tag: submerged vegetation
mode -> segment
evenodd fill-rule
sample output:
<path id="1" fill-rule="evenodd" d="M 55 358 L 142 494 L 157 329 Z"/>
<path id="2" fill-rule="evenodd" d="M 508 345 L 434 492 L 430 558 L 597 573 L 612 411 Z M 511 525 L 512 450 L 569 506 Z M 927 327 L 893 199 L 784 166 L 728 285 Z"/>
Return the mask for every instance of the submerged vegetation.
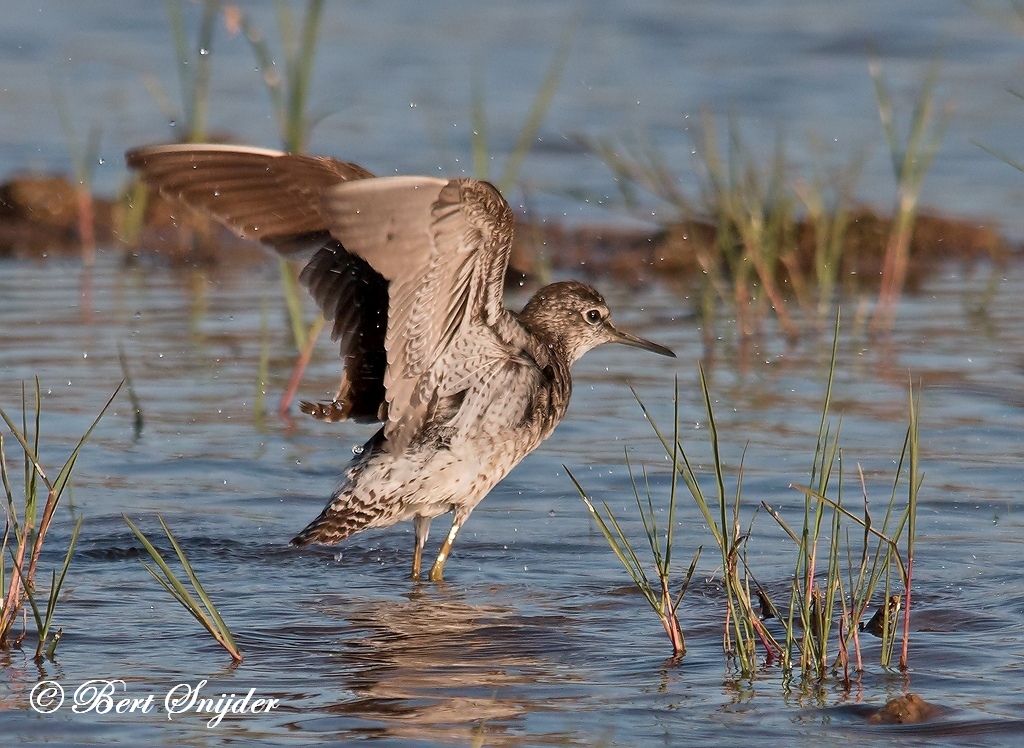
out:
<path id="1" fill-rule="evenodd" d="M 678 386 L 675 399 L 677 417 L 670 437 L 660 430 L 645 407 L 640 405 L 672 463 L 666 527 L 659 532 L 649 486 L 645 509 L 633 479 L 641 521 L 653 554 L 658 584 L 652 584 L 617 519 L 605 504 L 603 518 L 576 479 L 571 478 L 614 552 L 663 622 L 676 656 L 683 654 L 683 634 L 677 610 L 695 569 L 696 554 L 674 602 L 669 594 L 670 563 L 676 514 L 677 482 L 681 476 L 720 552 L 719 576 L 725 593 L 723 647 L 742 675 L 751 678 L 761 667 L 760 650 L 766 664 L 779 663 L 783 672 L 821 681 L 831 673 L 848 685 L 864 667 L 859 633 L 868 632 L 881 638 L 880 665 L 890 667 L 898 635 L 898 618 L 902 610 L 903 622 L 899 668 L 907 670 L 918 489 L 922 479 L 919 466 L 918 425 L 919 402 L 910 386 L 909 423 L 890 496 L 880 525 L 872 518 L 864 479 L 858 465 L 861 508 L 843 497 L 848 480 L 839 443 L 839 426 L 830 420 L 839 318 L 818 433 L 808 481 L 790 485 L 804 495 L 802 518 L 794 525 L 764 501 L 757 504 L 744 529 L 742 512 L 752 504 L 744 496 L 742 461 L 735 477 L 735 493 L 726 493 L 726 475 L 710 390 L 702 367 L 699 371 L 713 461 L 713 489 L 706 490 L 680 438 L 678 424 Z M 778 523 L 795 547 L 787 601 L 772 597 L 770 581 L 779 578 L 779 570 L 752 570 L 747 550 L 754 533 L 754 518 L 762 507 Z M 872 603 L 879 603 L 879 613 L 867 620 Z"/>
<path id="2" fill-rule="evenodd" d="M 47 534 L 59 503 L 71 481 L 72 474 L 81 449 L 120 390 L 119 385 L 77 444 L 54 478 L 49 478 L 39 460 L 40 441 L 41 399 L 39 383 L 36 378 L 34 390 L 34 418 L 29 419 L 29 401 L 23 384 L 22 389 L 22 415 L 20 428 L 1 407 L 0 415 L 23 452 L 23 501 L 19 510 L 5 449 L 5 438 L 0 431 L 0 477 L 5 495 L 5 529 L 0 547 L 0 590 L 3 596 L 0 605 L 0 650 L 20 646 L 26 634 L 24 630 L 15 637 L 14 629 L 26 601 L 30 604 L 36 626 L 37 642 L 35 657 L 37 662 L 47 657 L 52 659 L 63 629 L 50 633 L 61 589 L 72 559 L 82 522 L 79 518 L 72 533 L 60 572 L 52 570 L 49 591 L 45 601 L 40 600 L 36 574 Z"/>

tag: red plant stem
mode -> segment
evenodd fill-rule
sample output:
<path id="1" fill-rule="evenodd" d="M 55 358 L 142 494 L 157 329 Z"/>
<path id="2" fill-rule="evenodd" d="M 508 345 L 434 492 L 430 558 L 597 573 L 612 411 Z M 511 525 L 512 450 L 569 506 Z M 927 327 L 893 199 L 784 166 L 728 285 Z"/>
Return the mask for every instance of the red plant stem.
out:
<path id="1" fill-rule="evenodd" d="M 862 657 L 859 642 L 859 632 L 858 623 L 855 621 L 851 621 L 851 630 L 853 637 L 855 657 L 856 659 L 856 668 L 857 672 L 863 672 Z M 863 614 L 863 609 L 861 612 L 861 617 Z"/>
<path id="2" fill-rule="evenodd" d="M 766 651 L 767 655 L 766 664 L 771 665 L 775 659 L 775 650 L 771 645 L 770 641 L 767 637 L 763 624 L 758 619 L 751 619 L 756 633 Z M 779 648 L 779 657 L 781 658 L 782 652 Z"/>
<path id="3" fill-rule="evenodd" d="M 845 634 L 846 622 L 848 618 L 846 611 L 844 610 L 843 614 L 840 618 L 838 635 L 839 633 L 839 660 L 843 668 L 844 680 L 848 685 L 850 681 L 849 672 L 849 657 L 848 650 L 844 635 Z"/>
<path id="4" fill-rule="evenodd" d="M 668 636 L 673 647 L 673 656 L 679 657 L 685 654 L 685 644 L 683 640 L 681 627 L 672 604 L 671 595 L 668 588 L 668 581 L 663 576 L 662 580 L 663 596 L 662 600 L 663 610 L 667 612 L 661 615 L 662 622 Z"/>
<path id="5" fill-rule="evenodd" d="M 792 341 L 799 339 L 799 330 L 791 316 L 785 301 L 777 287 L 773 275 L 765 263 L 763 257 L 757 252 L 755 247 L 751 247 L 747 245 L 749 255 L 771 305 L 775 312 L 785 335 Z"/>
<path id="6" fill-rule="evenodd" d="M 676 617 L 674 613 L 669 613 L 661 615 L 661 621 L 673 647 L 673 657 L 679 657 L 685 654 L 685 646 L 681 637 L 681 631 Z"/>
<path id="7" fill-rule="evenodd" d="M 23 529 L 23 535 L 19 544 L 3 609 L 0 613 L 0 645 L 5 643 L 8 631 L 15 621 L 22 602 L 21 598 L 23 586 L 21 571 L 30 528 L 27 524 Z"/>
<path id="8" fill-rule="evenodd" d="M 303 377 L 310 360 L 319 334 L 309 334 L 305 347 L 297 360 L 287 387 L 280 400 L 278 413 L 282 419 L 289 420 L 288 411 L 292 400 Z M 319 333 L 318 327 L 315 333 Z"/>
<path id="9" fill-rule="evenodd" d="M 29 567 L 26 577 L 27 582 L 30 587 L 33 583 L 35 573 L 38 560 L 41 554 L 42 545 L 50 524 L 58 502 L 58 498 L 52 489 L 50 489 L 47 500 L 31 552 L 30 558 Z"/>
<path id="10" fill-rule="evenodd" d="M 894 322 L 897 303 L 904 285 L 907 272 L 909 248 L 914 226 L 914 201 L 905 194 L 900 194 L 896 231 L 891 234 L 887 244 L 883 266 L 877 310 L 872 318 L 872 330 L 877 333 L 891 331 Z"/>
<path id="11" fill-rule="evenodd" d="M 87 268 L 95 264 L 95 214 L 93 198 L 91 193 L 84 185 L 80 185 L 76 191 L 78 207 L 78 229 L 82 252 L 83 263 Z"/>

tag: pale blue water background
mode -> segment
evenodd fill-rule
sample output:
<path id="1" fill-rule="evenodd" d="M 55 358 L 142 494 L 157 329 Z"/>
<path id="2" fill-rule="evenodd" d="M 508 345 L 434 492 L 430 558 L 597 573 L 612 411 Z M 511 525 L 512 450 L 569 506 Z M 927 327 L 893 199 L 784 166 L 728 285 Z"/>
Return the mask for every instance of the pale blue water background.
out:
<path id="1" fill-rule="evenodd" d="M 658 497 L 666 490 L 665 461 L 627 386 L 632 384 L 662 424 L 670 423 L 673 380 L 679 376 L 685 443 L 705 466 L 710 452 L 695 372 L 703 340 L 682 292 L 654 285 L 641 295 L 599 278 L 621 325 L 676 349 L 677 361 L 625 349 L 600 348 L 577 365 L 574 401 L 564 425 L 480 506 L 456 545 L 444 585 L 416 587 L 406 579 L 412 542 L 409 526 L 360 535 L 337 549 L 289 550 L 286 540 L 320 509 L 347 457 L 369 429 L 301 421 L 288 432 L 272 413 L 291 364 L 277 281 L 265 268 L 209 274 L 147 266 L 125 270 L 109 251 L 99 256 L 91 321 L 79 306 L 80 265 L 72 260 L 0 263 L 0 405 L 17 413 L 20 383 L 41 377 L 46 464 L 60 462 L 121 377 L 116 343 L 124 345 L 145 411 L 145 429 L 135 440 L 127 400 L 119 399 L 78 461 L 73 495 L 56 518 L 43 568 L 58 563 L 76 516 L 86 518 L 56 623 L 66 630 L 55 662 L 38 667 L 20 650 L 0 658 L 0 734 L 6 744 L 345 744 L 358 740 L 449 745 L 807 744 L 1016 745 L 1024 731 L 1019 667 L 1024 655 L 1024 587 L 1021 583 L 1024 273 L 1010 266 L 986 318 L 967 315 L 987 277 L 950 266 L 904 302 L 891 345 L 865 339 L 856 324 L 857 299 L 847 301 L 836 395 L 846 461 L 863 464 L 875 507 L 885 502 L 905 430 L 908 376 L 923 380 L 921 437 L 925 483 L 919 520 L 911 672 L 905 677 L 869 664 L 860 688 L 785 689 L 771 669 L 750 684 L 732 679 L 719 646 L 723 605 L 710 552 L 683 609 L 690 652 L 680 666 L 669 665 L 663 633 L 589 519 L 562 466 L 625 516 L 633 498 L 622 450 L 649 467 Z M 458 172 L 468 151 L 470 67 L 485 65 L 492 146 L 499 168 L 567 22 L 580 13 L 573 51 L 548 120 L 522 177 L 541 216 L 620 221 L 621 216 L 565 197 L 576 186 L 611 196 L 615 189 L 604 166 L 572 145 L 571 135 L 650 137 L 683 165 L 691 145 L 680 129 L 703 103 L 736 112 L 750 138 L 770 144 L 784 123 L 797 161 L 806 161 L 805 132 L 876 147 L 864 181 L 864 196 L 885 207 L 893 194 L 862 49 L 872 40 L 899 92 L 918 79 L 937 46 L 945 46 L 943 89 L 958 109 L 926 188 L 927 202 L 967 215 L 990 215 L 1016 231 L 1023 176 L 969 144 L 972 137 L 1017 156 L 1024 105 L 1003 89 L 1019 81 L 1022 41 L 957 2 L 907 2 L 894 11 L 888 3 L 558 4 L 330 4 L 312 102 L 330 115 L 314 132 L 312 150 L 355 160 L 379 172 Z M 22 167 L 68 168 L 48 81 L 64 84 L 85 128 L 94 120 L 105 126 L 98 184 L 112 190 L 122 177 L 121 150 L 173 135 L 139 78 L 151 72 L 171 91 L 175 85 L 163 3 L 7 3 L 0 26 L 0 174 Z M 709 367 L 726 459 L 735 469 L 746 446 L 744 494 L 794 513 L 801 500 L 787 485 L 806 476 L 817 430 L 829 336 L 788 348 L 770 331 L 742 361 L 727 339 Z M 67 705 L 49 716 L 30 711 L 27 694 L 40 679 L 56 679 L 71 689 L 90 678 L 123 678 L 129 696 L 162 698 L 175 684 L 208 681 L 212 694 L 247 692 L 282 700 L 271 715 L 230 717 L 213 730 L 198 715 L 75 715 Z M 237 636 L 246 658 L 238 669 L 145 572 L 122 512 L 156 534 L 159 513 L 177 534 Z M 245 42 L 221 37 L 215 49 L 213 125 L 254 143 L 275 145 L 275 130 Z M 945 709 L 936 721 L 911 727 L 867 727 L 858 706 L 880 704 L 909 688 Z M 766 516 L 759 517 L 751 559 L 770 584 L 785 586 L 792 552 Z M 322 341 L 300 396 L 322 398 L 338 378 L 333 346 Z M 260 424 L 253 407 L 265 305 L 272 358 L 266 417 Z M 680 509 L 679 556 L 710 540 L 695 507 Z M 440 130 L 452 153 L 435 148 L 430 129 Z M 269 6 L 258 6 L 265 28 L 273 23 Z"/>
<path id="2" fill-rule="evenodd" d="M 962 214 L 998 219 L 1016 235 L 1024 233 L 1019 209 L 1024 189 L 1019 173 L 969 142 L 973 139 L 1022 161 L 1020 133 L 1024 104 L 1006 89 L 1024 89 L 1024 38 L 959 0 L 779 2 L 569 2 L 528 0 L 524 2 L 327 3 L 309 104 L 323 119 L 314 130 L 309 150 L 359 162 L 376 173 L 455 173 L 468 168 L 473 71 L 482 71 L 494 176 L 498 177 L 566 28 L 573 27 L 571 52 L 548 115 L 522 174 L 531 209 L 577 221 L 611 218 L 594 202 L 617 194 L 608 169 L 576 144 L 578 134 L 656 144 L 689 188 L 691 138 L 687 134 L 702 106 L 737 117 L 746 140 L 767 159 L 781 129 L 795 165 L 803 174 L 814 157 L 809 138 L 815 134 L 841 162 L 866 147 L 869 156 L 860 190 L 862 199 L 889 210 L 895 193 L 892 170 L 881 133 L 867 61 L 868 46 L 876 49 L 894 94 L 901 133 L 906 131 L 919 82 L 936 54 L 943 59 L 938 103 L 952 101 L 956 111 L 925 187 L 924 202 Z M 144 81 L 155 81 L 178 111 L 182 106 L 164 3 L 6 0 L 0 26 L 0 174 L 29 167 L 67 171 L 69 162 L 54 103 L 53 85 L 64 92 L 75 113 L 79 140 L 94 123 L 103 127 L 102 164 L 96 167 L 96 185 L 112 192 L 123 177 L 122 154 L 126 147 L 176 137 Z M 276 148 L 279 137 L 249 44 L 220 30 L 213 46 L 211 128 L 250 143 Z M 277 51 L 276 22 L 271 2 L 243 3 Z M 593 197 L 590 204 L 564 197 L 570 189 L 583 189 Z M 199 5 L 185 3 L 192 29 L 198 24 Z"/>

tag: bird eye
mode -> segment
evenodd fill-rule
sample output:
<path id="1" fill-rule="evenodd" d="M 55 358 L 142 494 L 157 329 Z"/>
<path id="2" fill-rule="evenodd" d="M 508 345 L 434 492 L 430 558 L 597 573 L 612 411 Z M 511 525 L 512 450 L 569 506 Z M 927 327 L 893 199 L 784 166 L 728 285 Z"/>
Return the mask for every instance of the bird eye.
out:
<path id="1" fill-rule="evenodd" d="M 596 309 L 591 309 L 585 313 L 585 317 L 588 323 L 595 325 L 602 321 L 602 316 L 600 311 Z"/>

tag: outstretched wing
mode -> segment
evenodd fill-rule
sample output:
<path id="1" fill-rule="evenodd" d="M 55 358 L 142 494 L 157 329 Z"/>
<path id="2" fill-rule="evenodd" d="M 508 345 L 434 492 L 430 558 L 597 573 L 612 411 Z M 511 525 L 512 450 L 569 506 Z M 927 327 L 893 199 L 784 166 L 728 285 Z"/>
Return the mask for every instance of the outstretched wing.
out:
<path id="1" fill-rule="evenodd" d="M 387 365 L 384 381 L 389 412 L 385 432 L 391 447 L 400 450 L 420 429 L 434 400 L 456 394 L 445 390 L 453 371 L 463 371 L 467 377 L 508 359 L 507 347 L 520 344 L 525 331 L 503 305 L 503 282 L 512 241 L 513 215 L 506 201 L 491 184 L 470 179 L 445 180 L 427 177 L 390 177 L 340 184 L 329 190 L 324 204 L 331 217 L 330 231 L 350 252 L 362 258 L 389 282 L 389 308 L 386 341 Z M 447 374 L 438 370 L 442 357 Z"/>
<path id="2" fill-rule="evenodd" d="M 126 161 L 165 196 L 211 216 L 244 237 L 264 241 L 287 255 L 302 247 L 317 250 L 300 276 L 332 325 L 333 338 L 340 339 L 346 369 L 339 395 L 342 417 L 365 419 L 386 418 L 385 434 L 391 449 L 401 450 L 421 428 L 432 406 L 506 361 L 522 345 L 527 332 L 503 306 L 503 282 L 511 249 L 513 218 L 510 207 L 494 187 L 483 181 L 421 177 L 372 178 L 369 172 L 351 163 L 260 149 L 213 145 L 170 145 L 136 149 L 126 153 Z"/>
<path id="3" fill-rule="evenodd" d="M 373 177 L 370 172 L 356 165 L 327 158 L 287 154 L 278 151 L 223 145 L 196 144 L 151 146 L 130 150 L 126 155 L 127 165 L 139 171 L 143 180 L 159 189 L 164 198 L 215 219 L 242 237 L 264 241 L 285 255 L 315 253 L 300 277 L 328 320 L 332 322 L 332 339 L 339 341 L 344 370 L 333 419 L 351 418 L 362 421 L 383 420 L 385 357 L 384 343 L 388 306 L 387 283 L 367 262 L 349 253 L 328 231 L 330 220 L 323 208 L 323 196 L 330 187 L 345 181 Z"/>
<path id="4" fill-rule="evenodd" d="M 144 146 L 126 153 L 126 165 L 139 171 L 145 181 L 158 187 L 162 195 L 208 215 L 243 237 L 270 243 L 328 229 L 328 218 L 323 211 L 321 197 L 328 188 L 341 182 L 372 177 L 372 173 L 354 164 L 328 158 L 287 154 L 277 151 L 236 146 L 206 144 Z"/>

